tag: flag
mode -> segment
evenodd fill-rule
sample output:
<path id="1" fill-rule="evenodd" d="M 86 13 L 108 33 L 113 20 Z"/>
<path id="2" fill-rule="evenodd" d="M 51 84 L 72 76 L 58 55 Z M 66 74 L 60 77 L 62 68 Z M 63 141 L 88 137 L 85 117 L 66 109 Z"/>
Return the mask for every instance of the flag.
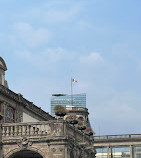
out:
<path id="1" fill-rule="evenodd" d="M 72 78 L 72 82 L 78 83 L 77 82 L 77 80 L 73 79 Z"/>

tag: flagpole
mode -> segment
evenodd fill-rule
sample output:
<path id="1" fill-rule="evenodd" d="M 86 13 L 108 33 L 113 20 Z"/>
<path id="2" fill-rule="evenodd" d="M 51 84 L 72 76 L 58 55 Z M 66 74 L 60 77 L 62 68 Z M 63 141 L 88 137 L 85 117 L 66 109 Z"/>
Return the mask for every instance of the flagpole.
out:
<path id="1" fill-rule="evenodd" d="M 71 101 L 72 105 L 73 107 L 73 96 L 72 83 L 72 77 L 71 79 L 71 97 L 72 103 Z"/>

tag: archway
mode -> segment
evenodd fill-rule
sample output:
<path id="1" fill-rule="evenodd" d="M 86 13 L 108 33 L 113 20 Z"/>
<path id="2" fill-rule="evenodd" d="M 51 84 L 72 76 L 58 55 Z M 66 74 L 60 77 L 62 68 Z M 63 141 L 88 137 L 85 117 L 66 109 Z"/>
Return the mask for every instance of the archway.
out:
<path id="1" fill-rule="evenodd" d="M 9 158 L 43 158 L 43 156 L 42 156 L 38 153 L 34 151 L 26 150 L 21 150 L 23 151 L 19 151 L 10 156 Z"/>

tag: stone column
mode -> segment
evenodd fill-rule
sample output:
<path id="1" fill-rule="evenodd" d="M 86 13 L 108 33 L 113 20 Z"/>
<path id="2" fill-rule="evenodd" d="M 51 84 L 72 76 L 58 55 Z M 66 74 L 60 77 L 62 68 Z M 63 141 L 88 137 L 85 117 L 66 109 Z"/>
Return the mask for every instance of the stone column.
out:
<path id="1" fill-rule="evenodd" d="M 109 146 L 107 146 L 107 158 L 109 158 Z"/>
<path id="2" fill-rule="evenodd" d="M 3 151 L 2 138 L 2 123 L 0 123 L 0 158 L 3 158 Z"/>
<path id="3" fill-rule="evenodd" d="M 133 158 L 133 147 L 134 146 L 130 145 L 130 158 Z"/>

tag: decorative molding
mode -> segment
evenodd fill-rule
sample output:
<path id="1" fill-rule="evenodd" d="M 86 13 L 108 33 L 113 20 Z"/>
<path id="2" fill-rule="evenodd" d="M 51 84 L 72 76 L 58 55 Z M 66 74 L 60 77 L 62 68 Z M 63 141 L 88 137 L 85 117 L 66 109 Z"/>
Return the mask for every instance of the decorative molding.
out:
<path id="1" fill-rule="evenodd" d="M 59 151 L 62 152 L 65 150 L 62 148 L 60 148 Z"/>
<path id="2" fill-rule="evenodd" d="M 32 142 L 28 140 L 30 139 L 27 138 L 25 137 L 24 136 L 21 140 L 17 141 L 18 146 L 23 149 L 25 149 L 31 146 L 32 146 Z"/>
<path id="3" fill-rule="evenodd" d="M 52 148 L 52 152 L 56 152 L 56 149 L 54 148 Z"/>

